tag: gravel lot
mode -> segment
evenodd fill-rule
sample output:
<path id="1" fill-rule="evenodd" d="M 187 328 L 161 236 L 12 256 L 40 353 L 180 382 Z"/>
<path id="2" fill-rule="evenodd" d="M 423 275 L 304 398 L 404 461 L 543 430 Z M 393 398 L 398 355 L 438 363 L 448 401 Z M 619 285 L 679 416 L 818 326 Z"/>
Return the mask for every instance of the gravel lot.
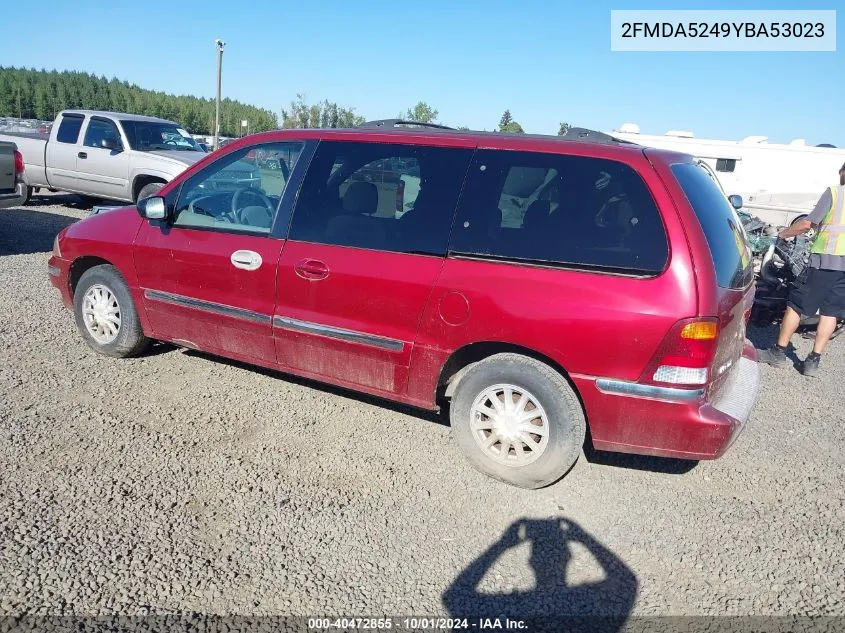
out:
<path id="1" fill-rule="evenodd" d="M 87 213 L 73 196 L 37 197 L 32 206 L 0 212 L 0 614 L 126 614 L 196 612 L 223 614 L 380 615 L 491 614 L 500 608 L 520 616 L 582 612 L 652 615 L 760 614 L 845 614 L 845 491 L 844 340 L 833 341 L 818 380 L 804 379 L 797 371 L 764 368 L 761 398 L 745 433 L 723 459 L 696 465 L 656 459 L 588 454 L 562 482 L 541 491 L 520 491 L 482 476 L 465 463 L 441 418 L 312 383 L 165 346 L 129 362 L 101 357 L 85 346 L 47 277 L 46 265 L 55 232 Z M 757 341 L 769 342 L 773 332 L 757 332 Z M 802 359 L 810 343 L 796 339 Z"/>

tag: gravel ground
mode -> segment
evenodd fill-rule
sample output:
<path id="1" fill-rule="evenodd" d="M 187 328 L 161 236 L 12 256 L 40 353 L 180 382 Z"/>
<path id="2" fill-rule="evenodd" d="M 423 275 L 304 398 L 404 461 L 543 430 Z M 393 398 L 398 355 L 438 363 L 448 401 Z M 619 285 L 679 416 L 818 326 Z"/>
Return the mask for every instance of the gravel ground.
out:
<path id="1" fill-rule="evenodd" d="M 194 612 L 224 614 L 376 615 L 490 613 L 498 608 L 520 616 L 574 612 L 652 615 L 845 614 L 845 491 L 845 417 L 841 378 L 845 360 L 845 341 L 833 341 L 818 380 L 804 379 L 796 370 L 764 367 L 760 401 L 746 430 L 724 459 L 698 464 L 589 453 L 561 483 L 533 493 L 506 486 L 477 473 L 463 460 L 443 419 L 290 377 L 163 346 L 137 360 L 108 360 L 85 346 L 47 278 L 46 264 L 55 232 L 87 213 L 71 196 L 48 196 L 24 208 L 0 212 L 0 614 L 121 614 Z M 797 340 L 800 357 L 809 350 L 808 341 Z M 757 332 L 757 341 L 771 340 L 772 331 Z"/>

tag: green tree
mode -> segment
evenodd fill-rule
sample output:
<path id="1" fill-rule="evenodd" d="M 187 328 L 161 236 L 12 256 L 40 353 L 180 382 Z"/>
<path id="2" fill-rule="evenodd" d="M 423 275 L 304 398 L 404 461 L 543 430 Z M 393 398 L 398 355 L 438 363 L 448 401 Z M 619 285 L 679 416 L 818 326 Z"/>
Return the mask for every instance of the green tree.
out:
<path id="1" fill-rule="evenodd" d="M 507 126 L 511 124 L 513 120 L 511 114 L 509 110 L 505 110 L 500 120 L 499 127 L 499 131 L 504 131 Z"/>
<path id="2" fill-rule="evenodd" d="M 183 95 L 178 96 L 143 89 L 127 82 L 79 72 L 61 72 L 0 66 L 0 116 L 51 119 L 61 110 L 82 107 L 164 117 L 178 122 L 192 134 L 213 134 L 215 100 Z M 221 105 L 221 133 L 227 136 L 238 134 L 240 121 L 244 119 L 249 121 L 251 131 L 255 132 L 278 128 L 277 116 L 268 110 L 227 99 Z"/>
<path id="3" fill-rule="evenodd" d="M 342 107 L 335 103 L 326 100 L 321 103 L 310 105 L 306 103 L 305 98 L 302 94 L 297 94 L 296 98 L 290 105 L 288 109 L 282 109 L 282 127 L 287 129 L 294 128 L 317 128 L 321 127 L 336 128 L 345 128 L 358 126 L 365 122 L 364 118 L 356 113 L 354 108 Z"/>
<path id="4" fill-rule="evenodd" d="M 499 131 L 506 133 L 525 133 L 522 127 L 518 122 L 514 121 L 509 110 L 506 110 L 501 117 L 499 125 Z"/>
<path id="5" fill-rule="evenodd" d="M 564 135 L 571 129 L 571 125 L 570 124 L 565 122 L 561 122 L 559 125 L 559 130 L 557 134 L 561 136 Z"/>
<path id="6" fill-rule="evenodd" d="M 400 118 L 410 121 L 422 123 L 436 123 L 439 112 L 424 102 L 420 101 L 414 107 L 407 110 L 404 115 L 400 115 Z"/>
<path id="7" fill-rule="evenodd" d="M 50 102 L 49 86 L 45 83 L 37 86 L 35 93 L 35 118 L 42 120 L 52 119 L 52 108 Z"/>

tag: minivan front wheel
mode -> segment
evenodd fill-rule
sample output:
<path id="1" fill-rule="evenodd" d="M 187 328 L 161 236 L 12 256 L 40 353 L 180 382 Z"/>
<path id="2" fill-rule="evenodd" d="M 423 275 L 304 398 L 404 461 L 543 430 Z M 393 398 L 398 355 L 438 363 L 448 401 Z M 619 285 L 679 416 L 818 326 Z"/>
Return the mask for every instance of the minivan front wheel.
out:
<path id="1" fill-rule="evenodd" d="M 567 473 L 577 460 L 583 446 L 586 432 L 586 423 L 582 408 L 574 391 L 561 374 L 542 362 L 515 353 L 502 353 L 487 358 L 470 367 L 461 378 L 454 392 L 450 411 L 451 425 L 459 445 L 473 466 L 485 474 L 515 486 L 532 489 L 544 487 L 557 481 Z"/>
<path id="2" fill-rule="evenodd" d="M 127 285 L 115 267 L 110 265 L 100 265 L 91 268 L 83 273 L 74 291 L 74 314 L 78 329 L 88 345 L 101 354 L 112 357 L 123 358 L 138 354 L 147 347 L 149 340 L 144 334 Z"/>

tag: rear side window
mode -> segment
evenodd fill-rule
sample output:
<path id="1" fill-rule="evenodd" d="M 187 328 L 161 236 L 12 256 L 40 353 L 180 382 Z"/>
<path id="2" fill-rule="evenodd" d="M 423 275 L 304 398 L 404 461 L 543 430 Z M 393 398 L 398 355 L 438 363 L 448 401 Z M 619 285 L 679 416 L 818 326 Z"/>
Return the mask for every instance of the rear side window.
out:
<path id="1" fill-rule="evenodd" d="M 695 163 L 678 163 L 671 167 L 698 219 L 706 238 L 713 261 L 719 286 L 730 289 L 738 289 L 746 287 L 753 278 L 753 269 L 750 249 L 742 228 L 741 222 L 733 207 L 707 172 Z"/>
<path id="2" fill-rule="evenodd" d="M 423 255 L 444 255 L 458 199 L 472 153 L 469 149 L 379 143 L 325 142 L 320 144 L 310 165 L 295 207 L 289 235 L 290 239 L 332 245 Z"/>
<path id="3" fill-rule="evenodd" d="M 77 144 L 83 121 L 83 117 L 75 115 L 63 115 L 57 134 L 57 141 L 62 143 Z"/>
<path id="4" fill-rule="evenodd" d="M 660 214 L 644 181 L 631 167 L 616 161 L 587 157 L 521 152 L 487 150 L 478 152 L 472 164 L 452 236 L 450 252 L 459 254 L 640 275 L 662 273 L 668 258 L 668 243 Z"/>

